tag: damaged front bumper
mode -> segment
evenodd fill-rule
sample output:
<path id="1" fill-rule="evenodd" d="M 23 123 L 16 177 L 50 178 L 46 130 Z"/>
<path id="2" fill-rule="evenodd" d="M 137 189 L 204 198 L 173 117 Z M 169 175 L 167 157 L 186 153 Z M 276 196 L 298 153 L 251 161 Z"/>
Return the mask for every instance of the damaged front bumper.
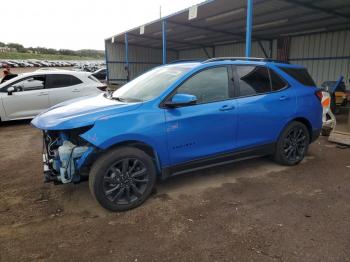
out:
<path id="1" fill-rule="evenodd" d="M 88 166 L 89 160 L 96 152 L 96 148 L 83 140 L 75 133 L 72 137 L 72 133 L 61 131 L 44 131 L 44 137 L 43 141 L 44 145 L 43 156 L 44 182 L 54 182 L 55 184 L 66 183 L 76 183 L 80 181 L 82 176 L 88 175 Z"/>

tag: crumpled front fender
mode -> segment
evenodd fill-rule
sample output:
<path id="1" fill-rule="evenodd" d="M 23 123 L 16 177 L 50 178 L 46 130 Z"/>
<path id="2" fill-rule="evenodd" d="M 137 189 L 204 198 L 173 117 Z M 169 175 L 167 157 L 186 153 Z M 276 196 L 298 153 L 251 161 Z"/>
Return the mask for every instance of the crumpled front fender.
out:
<path id="1" fill-rule="evenodd" d="M 169 159 L 168 158 L 166 133 L 165 120 L 165 115 L 161 110 L 155 111 L 151 109 L 144 108 L 141 114 L 139 110 L 129 111 L 119 115 L 103 117 L 97 120 L 92 128 L 79 136 L 91 144 L 102 150 L 105 150 L 117 144 L 128 142 L 140 142 L 149 146 L 152 147 L 155 152 L 160 158 L 160 162 L 163 164 L 167 164 Z"/>

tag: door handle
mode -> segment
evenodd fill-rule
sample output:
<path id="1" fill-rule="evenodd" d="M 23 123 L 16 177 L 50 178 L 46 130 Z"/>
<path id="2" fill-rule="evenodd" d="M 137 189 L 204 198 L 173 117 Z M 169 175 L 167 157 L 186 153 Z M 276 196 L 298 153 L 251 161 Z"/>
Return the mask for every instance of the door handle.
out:
<path id="1" fill-rule="evenodd" d="M 282 96 L 278 99 L 281 101 L 283 101 L 289 99 L 289 97 L 287 96 Z"/>
<path id="2" fill-rule="evenodd" d="M 80 92 L 80 90 L 78 89 L 73 89 L 72 92 Z"/>
<path id="3" fill-rule="evenodd" d="M 220 109 L 220 111 L 227 111 L 235 109 L 235 106 L 233 105 L 223 105 Z"/>
<path id="4" fill-rule="evenodd" d="M 45 92 L 41 92 L 37 95 L 40 96 L 48 95 L 49 94 Z"/>

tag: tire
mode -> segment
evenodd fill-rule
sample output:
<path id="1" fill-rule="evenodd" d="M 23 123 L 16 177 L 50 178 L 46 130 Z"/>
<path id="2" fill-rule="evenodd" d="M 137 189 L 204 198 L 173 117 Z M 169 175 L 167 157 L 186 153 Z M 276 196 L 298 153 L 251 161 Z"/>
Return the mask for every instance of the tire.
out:
<path id="1" fill-rule="evenodd" d="M 290 166 L 295 165 L 302 161 L 305 156 L 307 152 L 310 141 L 310 137 L 309 132 L 306 126 L 300 122 L 293 121 L 286 127 L 280 135 L 279 139 L 278 139 L 274 155 L 274 160 L 278 163 L 284 165 Z"/>
<path id="2" fill-rule="evenodd" d="M 154 187 L 156 179 L 156 167 L 151 157 L 143 151 L 132 147 L 120 147 L 115 149 L 108 151 L 95 161 L 90 171 L 89 178 L 89 187 L 93 196 L 101 206 L 111 211 L 126 211 L 141 205 L 148 197 L 151 193 Z"/>

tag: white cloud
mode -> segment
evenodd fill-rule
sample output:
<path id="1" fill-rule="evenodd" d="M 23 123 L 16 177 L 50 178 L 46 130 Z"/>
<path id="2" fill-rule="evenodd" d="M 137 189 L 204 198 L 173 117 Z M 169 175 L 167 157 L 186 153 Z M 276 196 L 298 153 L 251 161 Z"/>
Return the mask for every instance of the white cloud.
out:
<path id="1" fill-rule="evenodd" d="M 199 0 L 103 0 L 17 0 L 8 2 L 8 11 L 2 9 L 1 14 L 0 41 L 5 42 L 14 42 L 22 44 L 26 47 L 32 46 L 34 47 L 39 46 L 59 49 L 64 48 L 77 50 L 78 49 L 104 49 L 104 39 L 108 37 L 159 18 L 159 6 L 162 5 L 162 14 L 164 16 L 183 9 L 203 1 Z"/>

